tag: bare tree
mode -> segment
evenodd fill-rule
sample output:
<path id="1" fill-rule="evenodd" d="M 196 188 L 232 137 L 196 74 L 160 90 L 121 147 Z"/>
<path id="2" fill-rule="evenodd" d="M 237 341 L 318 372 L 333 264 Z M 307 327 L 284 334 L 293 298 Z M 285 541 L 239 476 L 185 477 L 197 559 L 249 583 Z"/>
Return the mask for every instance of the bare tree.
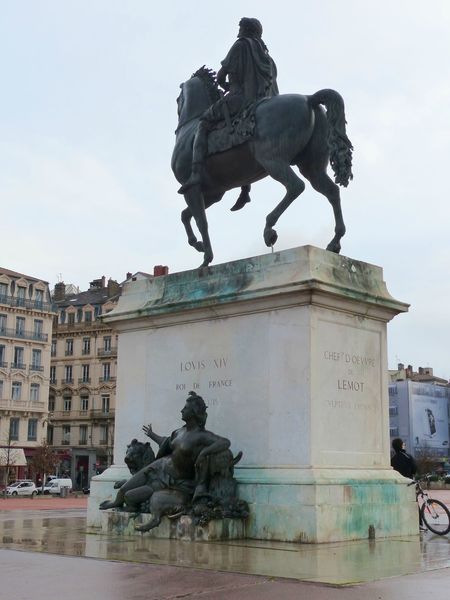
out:
<path id="1" fill-rule="evenodd" d="M 4 486 L 3 493 L 4 498 L 6 498 L 6 489 L 9 483 L 11 468 L 16 465 L 17 458 L 19 457 L 19 451 L 12 445 L 13 439 L 12 441 L 11 426 L 8 430 L 8 432 L 5 446 L 0 447 L 0 465 L 3 469 L 3 482 Z"/>
<path id="2" fill-rule="evenodd" d="M 44 489 L 46 474 L 53 472 L 58 462 L 58 458 L 46 440 L 43 440 L 42 444 L 38 447 L 36 449 L 31 463 L 35 472 L 42 473 L 42 494 Z"/>

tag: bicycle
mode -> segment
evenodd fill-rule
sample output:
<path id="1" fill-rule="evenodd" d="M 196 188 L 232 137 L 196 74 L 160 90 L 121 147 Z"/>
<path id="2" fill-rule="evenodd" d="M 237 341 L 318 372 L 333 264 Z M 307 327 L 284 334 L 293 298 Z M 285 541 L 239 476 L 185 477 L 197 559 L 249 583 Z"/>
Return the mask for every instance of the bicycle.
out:
<path id="1" fill-rule="evenodd" d="M 419 514 L 420 524 L 424 523 L 430 531 L 438 535 L 446 535 L 450 530 L 450 511 L 444 503 L 436 499 L 430 498 L 427 491 L 421 486 L 421 481 L 428 481 L 430 476 L 426 475 L 413 481 L 407 486 L 415 485 L 416 500 L 419 505 Z"/>

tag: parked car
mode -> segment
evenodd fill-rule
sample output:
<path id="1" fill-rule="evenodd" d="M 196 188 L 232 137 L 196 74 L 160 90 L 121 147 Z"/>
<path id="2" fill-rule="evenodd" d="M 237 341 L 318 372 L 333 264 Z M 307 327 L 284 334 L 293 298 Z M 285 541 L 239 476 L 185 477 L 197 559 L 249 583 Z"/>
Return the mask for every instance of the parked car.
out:
<path id="1" fill-rule="evenodd" d="M 36 496 L 38 492 L 36 487 L 33 481 L 29 480 L 18 480 L 7 486 L 6 491 L 7 496 Z"/>
<path id="2" fill-rule="evenodd" d="M 47 493 L 54 495 L 61 495 L 64 493 L 70 492 L 72 489 L 72 480 L 69 478 L 57 478 L 52 480 L 49 484 L 44 487 L 44 494 L 48 489 Z M 62 490 L 66 490 L 63 492 Z"/>

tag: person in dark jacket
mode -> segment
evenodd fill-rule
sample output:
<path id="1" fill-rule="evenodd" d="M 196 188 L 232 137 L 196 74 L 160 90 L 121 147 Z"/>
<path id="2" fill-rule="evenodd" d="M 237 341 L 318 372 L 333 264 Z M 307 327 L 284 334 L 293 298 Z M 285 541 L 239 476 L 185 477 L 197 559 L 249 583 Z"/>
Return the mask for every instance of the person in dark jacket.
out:
<path id="1" fill-rule="evenodd" d="M 404 449 L 405 444 L 401 438 L 397 438 L 392 441 L 392 447 L 394 451 L 394 454 L 391 459 L 391 466 L 403 476 L 409 478 L 413 478 L 417 470 L 417 466 L 415 461 L 413 457 L 407 453 Z"/>

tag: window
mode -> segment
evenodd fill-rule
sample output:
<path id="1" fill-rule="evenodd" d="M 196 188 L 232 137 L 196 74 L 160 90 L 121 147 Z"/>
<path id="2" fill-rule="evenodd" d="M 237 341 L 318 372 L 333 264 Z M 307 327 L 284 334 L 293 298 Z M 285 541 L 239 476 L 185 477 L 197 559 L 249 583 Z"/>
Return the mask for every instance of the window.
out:
<path id="1" fill-rule="evenodd" d="M 390 430 L 390 437 L 397 437 L 399 435 L 399 431 L 398 427 L 391 427 Z"/>
<path id="2" fill-rule="evenodd" d="M 6 332 L 7 320 L 7 315 L 5 314 L 0 314 L 0 333 L 4 333 Z"/>
<path id="3" fill-rule="evenodd" d="M 0 399 L 4 398 L 3 397 L 3 390 L 4 384 L 3 380 L 0 380 Z"/>
<path id="4" fill-rule="evenodd" d="M 65 310 L 61 310 L 60 317 L 60 323 L 63 324 L 65 323 L 66 318 L 66 314 Z"/>
<path id="5" fill-rule="evenodd" d="M 105 336 L 103 339 L 104 347 L 104 351 L 106 352 L 110 352 L 111 350 L 111 336 Z"/>
<path id="6" fill-rule="evenodd" d="M 83 311 L 80 307 L 77 311 L 77 322 L 82 322 L 83 316 Z"/>
<path id="7" fill-rule="evenodd" d="M 394 416 L 398 415 L 398 407 L 396 406 L 390 406 L 389 409 L 389 416 Z"/>
<path id="8" fill-rule="evenodd" d="M 4 283 L 0 283 L 0 302 L 5 303 L 6 303 L 8 292 L 8 284 Z"/>
<path id="9" fill-rule="evenodd" d="M 19 440 L 19 418 L 11 418 L 10 421 L 10 440 L 15 441 Z"/>
<path id="10" fill-rule="evenodd" d="M 75 321 L 75 313 L 71 312 L 72 313 L 68 313 L 68 324 L 70 325 L 74 325 Z"/>
<path id="11" fill-rule="evenodd" d="M 72 365 L 66 365 L 65 368 L 65 382 L 67 383 L 71 383 L 73 382 L 72 375 Z"/>
<path id="12" fill-rule="evenodd" d="M 63 399 L 63 410 L 66 412 L 70 412 L 71 410 L 72 399 L 71 396 L 64 396 Z"/>
<path id="13" fill-rule="evenodd" d="M 40 401 L 39 400 L 40 394 L 40 384 L 36 383 L 31 383 L 30 388 L 30 400 L 36 402 Z"/>
<path id="14" fill-rule="evenodd" d="M 110 375 L 111 367 L 110 363 L 104 363 L 103 366 L 103 380 L 105 381 L 109 381 L 110 379 Z"/>
<path id="15" fill-rule="evenodd" d="M 12 400 L 16 400 L 17 401 L 21 400 L 22 387 L 22 383 L 19 381 L 13 381 L 12 384 Z"/>
<path id="16" fill-rule="evenodd" d="M 54 412 L 55 410 L 55 398 L 54 396 L 50 396 L 48 402 L 48 411 L 50 412 Z"/>
<path id="17" fill-rule="evenodd" d="M 23 317 L 16 317 L 16 328 L 15 335 L 19 337 L 23 337 L 25 333 L 25 318 Z"/>
<path id="18" fill-rule="evenodd" d="M 87 383 L 90 381 L 89 376 L 90 365 L 88 364 L 83 364 L 82 367 L 82 382 Z"/>
<path id="19" fill-rule="evenodd" d="M 63 425 L 62 428 L 62 444 L 65 445 L 69 445 L 70 443 L 70 438 L 71 426 L 69 425 Z"/>
<path id="20" fill-rule="evenodd" d="M 90 354 L 90 339 L 89 337 L 85 337 L 84 339 L 83 337 L 82 348 L 82 353 L 83 355 L 87 355 Z"/>
<path id="21" fill-rule="evenodd" d="M 34 370 L 40 370 L 42 369 L 41 364 L 42 353 L 40 349 L 33 349 L 32 352 L 32 360 L 31 369 Z"/>
<path id="22" fill-rule="evenodd" d="M 54 429 L 52 425 L 48 425 L 47 430 L 47 443 L 51 445 L 53 444 L 53 435 Z"/>
<path id="23" fill-rule="evenodd" d="M 110 405 L 110 396 L 108 395 L 103 395 L 101 396 L 102 408 L 102 412 L 105 413 L 109 413 Z"/>
<path id="24" fill-rule="evenodd" d="M 43 298 L 44 294 L 43 291 L 44 290 L 36 289 L 35 294 L 35 303 L 36 307 L 41 308 L 42 308 L 43 302 Z"/>
<path id="25" fill-rule="evenodd" d="M 99 318 L 98 317 L 101 313 L 101 307 L 99 306 L 95 306 L 94 310 L 94 314 L 95 318 Z"/>
<path id="26" fill-rule="evenodd" d="M 87 443 L 87 425 L 80 425 L 79 428 L 79 444 L 82 445 L 86 445 Z"/>
<path id="27" fill-rule="evenodd" d="M 6 348 L 4 345 L 0 345 L 0 367 L 5 367 L 7 366 L 5 361 L 6 353 Z"/>
<path id="28" fill-rule="evenodd" d="M 43 321 L 41 320 L 35 319 L 34 322 L 34 333 L 33 331 L 34 338 L 39 340 L 42 339 L 43 333 Z"/>
<path id="29" fill-rule="evenodd" d="M 27 440 L 30 441 L 36 441 L 37 439 L 37 428 L 38 420 L 33 418 L 28 420 L 28 429 Z"/>
<path id="30" fill-rule="evenodd" d="M 92 322 L 92 311 L 86 311 L 85 314 L 85 322 Z"/>
<path id="31" fill-rule="evenodd" d="M 107 445 L 108 435 L 108 426 L 107 424 L 103 424 L 99 426 L 100 432 L 100 439 L 99 441 L 100 445 Z"/>
<path id="32" fill-rule="evenodd" d="M 24 349 L 21 347 L 15 347 L 14 350 L 14 360 L 13 367 L 22 369 L 26 367 L 23 363 L 23 355 Z"/>
<path id="33" fill-rule="evenodd" d="M 51 345 L 51 355 L 52 357 L 56 356 L 57 348 L 57 342 L 56 340 L 52 340 Z"/>
<path id="34" fill-rule="evenodd" d="M 83 412 L 87 412 L 89 409 L 89 396 L 81 396 L 80 399 L 80 410 Z"/>
<path id="35" fill-rule="evenodd" d="M 50 369 L 50 383 L 52 384 L 56 384 L 56 366 L 51 366 Z"/>
<path id="36" fill-rule="evenodd" d="M 17 306 L 24 306 L 25 304 L 26 288 L 21 286 L 18 286 L 17 291 Z"/>
<path id="37" fill-rule="evenodd" d="M 66 348 L 65 355 L 68 356 L 73 355 L 73 339 L 66 339 Z"/>

